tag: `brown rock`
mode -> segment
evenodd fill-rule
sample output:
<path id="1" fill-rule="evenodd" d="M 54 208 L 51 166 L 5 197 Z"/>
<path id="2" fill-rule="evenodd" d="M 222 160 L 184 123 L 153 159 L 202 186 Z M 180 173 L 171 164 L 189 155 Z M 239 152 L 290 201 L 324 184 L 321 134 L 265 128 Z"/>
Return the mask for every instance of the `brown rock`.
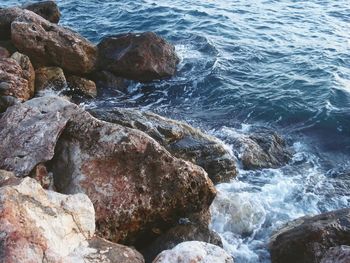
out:
<path id="1" fill-rule="evenodd" d="M 0 40 L 7 40 L 11 39 L 11 24 L 16 18 L 22 14 L 23 14 L 23 10 L 19 8 L 15 7 L 13 8 L 8 8 L 0 9 Z"/>
<path id="2" fill-rule="evenodd" d="M 179 60 L 175 52 L 175 47 L 164 40 L 152 32 L 148 32 L 140 34 L 131 34 L 131 33 L 108 37 L 102 40 L 102 42 L 98 45 L 99 53 L 99 65 L 100 69 L 109 71 L 118 76 L 134 80 L 145 82 L 169 77 L 175 74 L 177 65 Z"/>
<path id="3" fill-rule="evenodd" d="M 141 130 L 149 135 L 177 157 L 190 161 L 204 168 L 213 182 L 216 183 L 228 181 L 237 175 L 237 172 L 234 159 L 219 140 L 203 133 L 198 129 L 196 129 L 184 123 L 166 118 L 150 112 L 142 112 L 135 109 L 130 109 L 115 108 L 111 109 L 94 109 L 90 112 L 98 118 L 106 121 L 119 124 L 128 127 Z"/>
<path id="4" fill-rule="evenodd" d="M 37 181 L 44 189 L 52 189 L 53 187 L 53 178 L 51 173 L 48 173 L 46 166 L 42 163 L 41 163 L 37 165 L 36 166 L 31 173 L 30 177 L 31 177 Z"/>
<path id="5" fill-rule="evenodd" d="M 37 164 L 50 160 L 53 156 L 57 139 L 68 121 L 71 111 L 77 107 L 66 100 L 55 97 L 44 97 L 30 100 L 22 104 L 15 105 L 7 110 L 2 116 L 0 120 L 0 169 L 4 169 L 15 172 L 16 175 L 20 177 L 28 176 Z"/>
<path id="6" fill-rule="evenodd" d="M 40 1 L 42 2 L 27 4 L 22 7 L 33 12 L 39 15 L 49 21 L 53 23 L 58 23 L 61 15 L 58 7 L 55 1 Z"/>
<path id="7" fill-rule="evenodd" d="M 21 67 L 15 59 L 9 58 L 0 59 L 0 83 L 7 83 L 10 88 L 5 92 L 1 95 L 13 96 L 17 98 L 22 101 L 28 100 L 31 96 L 32 92 L 29 87 L 28 80 L 26 79 L 27 75 L 23 71 Z"/>
<path id="8" fill-rule="evenodd" d="M 142 132 L 117 125 L 97 120 L 86 112 L 81 111 L 72 117 L 57 144 L 54 158 L 51 162 L 56 189 L 64 193 L 74 193 L 82 191 L 88 195 L 94 204 L 97 216 L 96 221 L 99 234 L 107 239 L 119 242 L 135 244 L 145 242 L 175 224 L 178 219 L 199 211 L 207 210 L 216 193 L 214 186 L 205 173 L 201 168 L 190 163 L 173 157 L 167 151 L 151 138 Z"/>
<path id="9" fill-rule="evenodd" d="M 30 92 L 30 96 L 31 98 L 34 94 L 35 86 L 35 72 L 31 62 L 28 56 L 25 55 L 18 52 L 16 52 L 10 57 L 17 61 L 17 63 L 21 66 L 22 70 L 22 75 L 28 82 L 28 87 Z"/>
<path id="10" fill-rule="evenodd" d="M 69 86 L 75 91 L 89 97 L 96 97 L 97 95 L 97 89 L 95 84 L 93 81 L 77 76 L 72 76 L 74 75 L 67 77 L 67 81 Z"/>
<path id="11" fill-rule="evenodd" d="M 342 245 L 350 245 L 350 209 L 342 209 L 310 217 L 303 217 L 289 223 L 281 229 L 272 237 L 270 245 L 271 258 L 273 263 L 293 263 L 297 262 L 310 263 L 319 263 L 323 257 L 325 257 L 328 250 L 332 247 L 336 247 Z"/>
<path id="12" fill-rule="evenodd" d="M 40 66 L 58 66 L 67 71 L 77 74 L 83 74 L 91 72 L 95 66 L 97 54 L 97 48 L 91 42 L 69 29 L 53 24 L 30 11 L 24 10 L 22 11 L 26 11 L 12 22 L 11 27 L 11 39 L 15 46 L 23 53 L 27 54 L 35 65 Z"/>
<path id="13" fill-rule="evenodd" d="M 11 57 L 10 56 L 10 55 L 9 51 L 5 48 L 0 46 L 0 59 L 5 58 Z"/>
<path id="14" fill-rule="evenodd" d="M 58 67 L 42 67 L 35 70 L 36 78 L 35 84 L 35 88 L 36 92 L 48 89 L 60 90 L 66 87 L 67 87 L 67 82 L 64 73 L 62 69 Z"/>

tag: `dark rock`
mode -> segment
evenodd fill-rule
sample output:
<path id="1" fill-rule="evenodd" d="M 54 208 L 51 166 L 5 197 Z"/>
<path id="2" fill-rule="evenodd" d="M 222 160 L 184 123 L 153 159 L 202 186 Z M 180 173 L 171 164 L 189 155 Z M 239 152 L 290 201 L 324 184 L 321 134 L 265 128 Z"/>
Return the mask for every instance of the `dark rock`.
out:
<path id="1" fill-rule="evenodd" d="M 43 1 L 36 3 L 32 3 L 24 5 L 23 8 L 24 8 L 33 12 L 39 15 L 49 21 L 53 23 L 58 23 L 61 15 L 58 7 L 55 1 Z"/>
<path id="2" fill-rule="evenodd" d="M 7 40 L 11 39 L 11 23 L 18 17 L 22 14 L 23 14 L 23 10 L 19 8 L 15 7 L 13 8 L 8 8 L 0 9 L 0 40 Z"/>
<path id="3" fill-rule="evenodd" d="M 99 72 L 94 72 L 91 77 L 95 82 L 97 86 L 101 89 L 106 88 L 110 88 L 118 90 L 122 92 L 127 92 L 128 86 L 128 82 L 127 80 L 120 77 L 117 77 L 112 73 L 108 71 L 97 71 Z"/>
<path id="4" fill-rule="evenodd" d="M 275 234 L 272 238 L 270 245 L 271 258 L 273 263 L 293 263 L 297 262 L 310 263 L 319 263 L 326 255 L 330 248 L 342 245 L 350 245 L 350 209 L 342 209 L 310 217 L 303 217 L 289 223 Z"/>
<path id="5" fill-rule="evenodd" d="M 143 82 L 166 78 L 174 75 L 176 71 L 176 65 L 178 64 L 179 60 L 175 52 L 175 47 L 164 40 L 152 32 L 147 32 L 140 34 L 131 34 L 131 33 L 108 37 L 102 40 L 102 42 L 98 45 L 99 55 L 99 68 L 103 70 L 108 70 L 118 76 Z"/>
<path id="6" fill-rule="evenodd" d="M 184 123 L 166 118 L 160 116 L 149 112 L 143 112 L 133 109 L 127 109 L 115 108 L 110 110 L 104 109 L 94 109 L 90 111 L 94 116 L 105 121 L 119 124 L 128 127 L 141 130 L 157 141 L 169 151 L 177 157 L 190 161 L 204 168 L 213 182 L 216 183 L 228 181 L 237 175 L 235 161 L 219 140 L 203 133 L 199 130 L 192 127 Z"/>
<path id="7" fill-rule="evenodd" d="M 14 97 L 10 96 L 0 96 L 0 113 L 5 112 L 7 108 L 8 108 L 16 104 L 20 103 L 18 99 Z"/>
<path id="8" fill-rule="evenodd" d="M 94 204 L 96 212 L 96 222 L 99 235 L 109 240 L 130 244 L 143 244 L 149 240 L 175 225 L 179 218 L 208 209 L 216 193 L 215 188 L 203 169 L 183 160 L 175 158 L 154 140 L 142 132 L 115 124 L 99 121 L 83 110 L 77 112 L 69 121 L 56 146 L 54 159 L 50 162 L 56 189 L 61 192 L 66 193 L 84 192 L 88 195 Z"/>
<path id="9" fill-rule="evenodd" d="M 0 46 L 0 59 L 2 58 L 6 58 L 10 57 L 10 53 L 9 52 L 6 48 Z"/>
<path id="10" fill-rule="evenodd" d="M 10 55 L 9 56 L 19 50 L 17 50 L 17 49 L 10 40 L 0 40 L 0 47 L 4 48 L 8 51 Z"/>
<path id="11" fill-rule="evenodd" d="M 53 24 L 30 11 L 22 10 L 23 14 L 17 17 L 11 24 L 11 38 L 14 45 L 23 53 L 29 56 L 36 67 L 41 66 L 58 66 L 67 71 L 78 75 L 88 73 L 94 69 L 97 57 L 97 48 L 91 42 L 69 29 Z"/>
<path id="12" fill-rule="evenodd" d="M 67 82 L 64 73 L 62 69 L 58 67 L 43 67 L 36 69 L 35 73 L 36 75 L 35 88 L 36 92 L 41 91 L 47 89 L 61 90 L 67 87 Z"/>
<path id="13" fill-rule="evenodd" d="M 20 177 L 28 176 L 35 166 L 40 163 L 50 160 L 53 156 L 57 139 L 68 121 L 71 110 L 77 107 L 65 100 L 54 97 L 45 97 L 41 98 L 36 98 L 9 108 L 2 116 L 0 120 L 0 169 L 5 169 L 13 172 Z"/>
<path id="14" fill-rule="evenodd" d="M 336 247 L 333 247 L 328 250 L 326 254 L 322 259 L 320 263 L 350 263 L 350 246 L 340 246 Z"/>
<path id="15" fill-rule="evenodd" d="M 76 92 L 77 92 L 85 96 L 91 97 L 93 98 L 97 96 L 97 91 L 96 84 L 92 81 L 78 76 L 70 75 L 72 76 L 68 76 L 67 79 L 68 86 Z"/>

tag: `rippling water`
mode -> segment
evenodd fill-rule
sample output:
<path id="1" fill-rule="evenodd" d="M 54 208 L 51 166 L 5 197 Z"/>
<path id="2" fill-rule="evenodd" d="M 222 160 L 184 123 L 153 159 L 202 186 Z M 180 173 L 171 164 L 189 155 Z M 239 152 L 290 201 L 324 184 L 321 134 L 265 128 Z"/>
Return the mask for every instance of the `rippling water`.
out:
<path id="1" fill-rule="evenodd" d="M 72 1 L 57 1 L 62 11 L 62 24 L 73 28 L 92 41 L 97 42 L 106 35 L 127 32 L 154 31 L 174 43 L 181 58 L 178 72 L 173 79 L 146 84 L 132 83 L 126 95 L 110 91 L 88 105 L 96 107 L 137 106 L 174 118 L 184 120 L 217 136 L 229 145 L 230 137 L 249 130 L 251 126 L 265 126 L 276 130 L 288 137 L 293 142 L 296 153 L 291 163 L 280 169 L 268 169 L 260 171 L 240 171 L 239 179 L 219 186 L 219 195 L 212 208 L 213 216 L 212 227 L 221 234 L 225 242 L 225 249 L 234 255 L 236 262 L 270 262 L 267 248 L 269 237 L 276 228 L 288 220 L 307 214 L 313 214 L 349 206 L 350 166 L 350 11 L 349 0 L 310 0 L 306 1 L 290 0 L 237 0 L 195 1 L 191 0 L 131 1 Z M 18 1 L 2 0 L 2 5 L 15 5 Z"/>

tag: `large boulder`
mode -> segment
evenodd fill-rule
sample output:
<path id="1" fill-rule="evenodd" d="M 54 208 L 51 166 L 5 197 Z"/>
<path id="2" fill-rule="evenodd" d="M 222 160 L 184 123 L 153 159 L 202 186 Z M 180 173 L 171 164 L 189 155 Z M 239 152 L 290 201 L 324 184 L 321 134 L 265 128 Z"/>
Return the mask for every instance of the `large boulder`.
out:
<path id="1" fill-rule="evenodd" d="M 25 55 L 18 52 L 16 52 L 12 54 L 11 58 L 15 60 L 19 64 L 22 69 L 22 77 L 28 81 L 28 84 L 29 94 L 31 98 L 34 94 L 35 86 L 35 73 L 34 68 L 28 56 Z"/>
<path id="2" fill-rule="evenodd" d="M 113 241 L 127 243 L 138 244 L 146 242 L 177 223 L 178 219 L 200 211 L 207 210 L 216 194 L 215 188 L 203 169 L 183 160 L 175 158 L 155 141 L 142 132 L 115 124 L 104 122 L 96 119 L 88 113 L 81 110 L 77 112 L 70 119 L 56 146 L 55 156 L 51 162 L 51 167 L 54 177 L 55 185 L 58 191 L 68 194 L 82 192 L 86 193 L 92 201 L 96 210 L 96 220 L 98 232 L 101 236 Z"/>
<path id="3" fill-rule="evenodd" d="M 11 58 L 2 58 L 0 61 L 0 83 L 7 83 L 1 85 L 7 85 L 8 89 L 3 93 L 3 95 L 15 97 L 22 101 L 30 99 L 33 93 L 30 85 L 27 79 L 28 77 L 27 72 L 24 72 L 20 65 L 15 59 Z"/>
<path id="4" fill-rule="evenodd" d="M 292 263 L 296 262 L 311 263 L 318 263 L 325 257 L 324 262 L 327 257 L 326 253 L 335 253 L 329 251 L 330 248 L 345 245 L 350 246 L 350 209 L 342 209 L 310 217 L 303 217 L 289 223 L 281 229 L 272 237 L 270 245 L 271 258 L 273 263 Z"/>
<path id="5" fill-rule="evenodd" d="M 222 142 L 211 136 L 207 135 L 196 129 L 184 123 L 166 118 L 150 112 L 143 112 L 133 109 L 112 108 L 114 109 L 94 109 L 90 110 L 93 115 L 102 120 L 118 124 L 143 131 L 157 141 L 169 151 L 177 157 L 190 161 L 204 168 L 213 182 L 216 183 L 228 181 L 237 175 L 237 172 L 234 158 L 224 146 Z"/>
<path id="6" fill-rule="evenodd" d="M 143 82 L 169 77 L 175 74 L 177 65 L 179 60 L 175 52 L 175 47 L 167 42 L 163 39 L 152 32 L 145 32 L 147 33 L 137 34 L 128 33 L 104 38 L 98 46 L 99 54 L 99 68 L 105 70 L 111 71 L 118 76 Z"/>
<path id="7" fill-rule="evenodd" d="M 56 24 L 59 22 L 61 14 L 57 5 L 55 1 L 49 1 L 43 1 L 35 3 L 28 3 L 22 6 L 22 8 L 24 8 L 33 12 L 39 15 L 49 21 Z"/>
<path id="8" fill-rule="evenodd" d="M 233 263 L 233 258 L 229 255 L 221 248 L 217 246 L 208 243 L 196 241 L 188 241 L 180 244 L 170 250 L 166 250 L 159 254 L 153 263 L 215 263 Z"/>
<path id="9" fill-rule="evenodd" d="M 30 57 L 32 62 L 37 66 L 58 66 L 67 71 L 78 74 L 83 74 L 91 72 L 94 69 L 97 57 L 97 50 L 96 46 L 78 34 L 69 29 L 62 27 L 50 22 L 30 11 L 22 10 L 23 13 L 15 18 L 15 19 L 11 24 L 11 38 L 16 48 Z"/>
<path id="10" fill-rule="evenodd" d="M 57 139 L 61 133 L 67 122 L 73 109 L 78 107 L 65 100 L 55 97 L 34 98 L 22 104 L 20 104 L 10 107 L 2 116 L 0 120 L 0 169 L 5 169 L 15 172 L 17 176 L 22 177 L 29 175 L 33 168 L 38 164 L 49 160 L 53 157 Z"/>

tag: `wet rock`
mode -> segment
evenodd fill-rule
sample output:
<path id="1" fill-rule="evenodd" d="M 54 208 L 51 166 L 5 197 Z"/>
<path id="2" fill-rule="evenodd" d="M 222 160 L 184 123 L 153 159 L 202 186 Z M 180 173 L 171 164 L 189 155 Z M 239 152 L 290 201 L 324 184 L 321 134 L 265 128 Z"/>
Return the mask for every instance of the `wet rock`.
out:
<path id="1" fill-rule="evenodd" d="M 332 253 L 336 251 L 329 251 L 330 248 L 345 245 L 350 245 L 350 209 L 342 209 L 310 217 L 303 217 L 289 223 L 281 229 L 272 237 L 270 245 L 271 258 L 273 263 L 290 263 L 298 262 L 313 263 L 320 262 L 325 256 L 327 259 L 327 252 Z"/>
<path id="2" fill-rule="evenodd" d="M 81 94 L 92 98 L 97 96 L 97 90 L 96 85 L 93 81 L 77 76 L 72 75 L 67 77 L 67 81 L 70 88 L 77 92 Z"/>
<path id="3" fill-rule="evenodd" d="M 349 263 L 350 261 L 350 246 L 339 246 L 337 247 L 333 247 L 328 250 L 326 254 L 322 259 L 320 263 Z"/>
<path id="4" fill-rule="evenodd" d="M 71 118 L 57 144 L 55 156 L 51 163 L 56 189 L 61 192 L 66 193 L 84 192 L 90 197 L 96 210 L 96 222 L 99 235 L 109 240 L 131 244 L 144 244 L 160 233 L 175 225 L 178 219 L 199 211 L 207 210 L 215 195 L 215 188 L 203 169 L 188 162 L 175 158 L 155 141 L 142 132 L 115 124 L 99 121 L 86 112 L 80 111 Z"/>
<path id="5" fill-rule="evenodd" d="M 49 21 L 56 24 L 59 22 L 61 14 L 57 5 L 55 1 L 40 1 L 42 2 L 34 3 L 30 3 L 23 6 L 22 7 L 35 13 Z"/>
<path id="6" fill-rule="evenodd" d="M 8 108 L 16 104 L 20 103 L 20 102 L 17 98 L 10 96 L 0 96 L 0 113 L 5 112 L 7 109 Z"/>
<path id="7" fill-rule="evenodd" d="M 6 58 L 10 57 L 10 53 L 9 52 L 6 48 L 0 46 L 0 59 L 2 58 Z"/>
<path id="8" fill-rule="evenodd" d="M 198 262 L 207 263 L 213 263 L 211 262 L 220 263 L 233 263 L 232 257 L 226 253 L 223 249 L 217 246 L 208 243 L 195 241 L 190 241 L 188 242 L 184 242 L 178 245 L 172 249 L 164 251 L 157 256 L 153 263 L 180 263 L 184 262 L 193 263 L 200 263 Z"/>
<path id="9" fill-rule="evenodd" d="M 178 64 L 179 60 L 175 52 L 175 47 L 164 40 L 152 32 L 148 32 L 140 34 L 131 34 L 131 33 L 112 36 L 103 39 L 98 46 L 99 52 L 99 68 L 103 70 L 107 70 L 118 76 L 143 82 L 166 78 L 174 75 L 176 71 L 176 65 Z"/>
<path id="10" fill-rule="evenodd" d="M 16 48 L 30 57 L 32 62 L 37 66 L 56 66 L 60 67 L 64 70 L 76 74 L 83 74 L 91 72 L 94 69 L 97 57 L 97 48 L 91 42 L 69 29 L 53 24 L 30 11 L 23 10 L 24 13 L 16 18 L 11 25 L 11 39 Z"/>
<path id="11" fill-rule="evenodd" d="M 62 69 L 58 67 L 43 67 L 36 69 L 35 74 L 36 75 L 35 88 L 36 92 L 38 92 L 46 89 L 61 90 L 67 87 L 67 83 L 66 78 Z"/>
<path id="12" fill-rule="evenodd" d="M 184 123 L 166 118 L 160 116 L 149 112 L 143 112 L 133 109 L 127 109 L 115 108 L 110 110 L 102 109 L 97 109 L 91 110 L 91 113 L 98 118 L 106 121 L 119 124 L 128 127 L 141 130 L 157 141 L 169 151 L 177 157 L 190 161 L 204 168 L 213 182 L 216 183 L 228 181 L 237 175 L 237 172 L 234 159 L 219 140 L 203 133 L 199 130 L 192 127 Z"/>
<path id="13" fill-rule="evenodd" d="M 175 226 L 165 233 L 163 234 L 148 246 L 141 251 L 144 256 L 145 256 L 146 262 L 151 262 L 160 253 L 165 250 L 168 250 L 173 248 L 177 245 L 183 242 L 188 241 L 200 241 L 210 243 L 222 247 L 223 245 L 220 236 L 215 232 L 209 229 L 208 225 L 188 223 Z"/>
<path id="14" fill-rule="evenodd" d="M 108 71 L 97 71 L 92 74 L 92 78 L 100 89 L 109 88 L 121 91 L 122 92 L 127 92 L 128 86 L 128 82 L 127 80 L 120 77 L 117 77 L 112 73 Z"/>
<path id="15" fill-rule="evenodd" d="M 67 259 L 72 252 L 83 244 L 86 240 L 91 238 L 95 230 L 94 213 L 93 205 L 86 195 L 82 194 L 72 195 L 68 196 L 53 192 L 43 190 L 39 184 L 33 179 L 27 177 L 22 180 L 10 181 L 9 179 L 4 183 L 0 189 L 0 253 L 2 262 L 72 262 Z"/>
<path id="16" fill-rule="evenodd" d="M 10 87 L 3 95 L 15 97 L 22 101 L 28 100 L 32 95 L 31 88 L 27 79 L 28 75 L 22 69 L 15 59 L 11 58 L 4 58 L 0 60 L 0 83 L 8 83 L 0 85 L 7 85 Z"/>
<path id="17" fill-rule="evenodd" d="M 21 177 L 28 176 L 35 166 L 40 163 L 50 160 L 53 156 L 56 142 L 68 120 L 72 110 L 78 107 L 63 99 L 55 97 L 43 97 L 33 99 L 21 104 L 10 107 L 2 116 L 0 120 L 0 168 L 15 172 L 17 176 Z"/>
<path id="18" fill-rule="evenodd" d="M 28 81 L 28 87 L 30 94 L 30 96 L 31 98 L 34 94 L 35 86 L 35 72 L 31 62 L 28 56 L 25 55 L 18 52 L 16 52 L 10 57 L 13 59 L 19 64 L 22 69 L 22 77 Z"/>

